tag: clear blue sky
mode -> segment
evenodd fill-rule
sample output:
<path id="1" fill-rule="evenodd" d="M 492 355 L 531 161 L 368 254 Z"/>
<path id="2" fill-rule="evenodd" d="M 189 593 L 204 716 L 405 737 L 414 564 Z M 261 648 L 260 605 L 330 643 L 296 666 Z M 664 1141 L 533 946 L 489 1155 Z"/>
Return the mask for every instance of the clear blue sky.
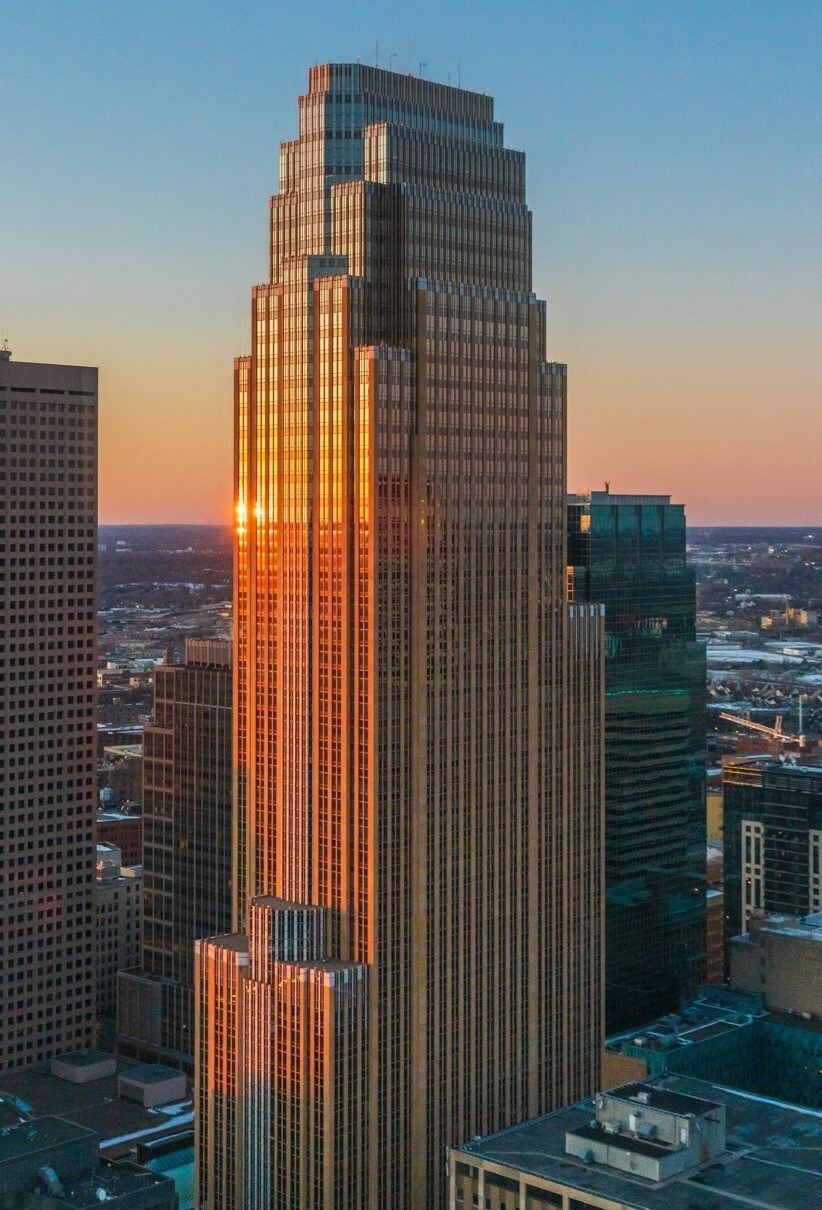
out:
<path id="1" fill-rule="evenodd" d="M 570 486 L 577 491 L 610 478 L 615 490 L 667 490 L 686 503 L 693 522 L 822 522 L 822 1 L 512 0 L 510 4 L 372 3 L 152 0 L 6 0 L 0 4 L 2 183 L 0 194 L 0 331 L 20 359 L 77 361 L 101 366 L 102 520 L 218 520 L 228 516 L 232 356 L 248 349 L 249 286 L 265 276 L 267 194 L 276 190 L 276 144 L 296 132 L 296 95 L 306 87 L 308 65 L 330 59 L 379 61 L 434 78 L 492 92 L 510 144 L 528 152 L 528 199 L 535 215 L 535 289 L 549 301 L 549 357 L 570 362 Z"/>

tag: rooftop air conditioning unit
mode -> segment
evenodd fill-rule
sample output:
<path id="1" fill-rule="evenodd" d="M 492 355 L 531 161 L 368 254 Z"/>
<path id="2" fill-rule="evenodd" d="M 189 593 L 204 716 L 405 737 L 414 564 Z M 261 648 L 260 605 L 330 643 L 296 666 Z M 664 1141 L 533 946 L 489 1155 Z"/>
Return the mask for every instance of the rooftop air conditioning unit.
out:
<path id="1" fill-rule="evenodd" d="M 38 1189 L 53 1197 L 62 1197 L 64 1190 L 55 1170 L 49 1166 L 43 1166 L 38 1169 L 37 1176 L 37 1181 Z"/>

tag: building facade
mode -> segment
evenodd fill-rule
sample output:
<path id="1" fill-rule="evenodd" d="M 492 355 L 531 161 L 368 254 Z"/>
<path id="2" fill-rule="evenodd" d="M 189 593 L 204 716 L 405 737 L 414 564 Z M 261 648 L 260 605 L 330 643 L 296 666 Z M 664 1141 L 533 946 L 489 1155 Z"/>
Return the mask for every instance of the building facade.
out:
<path id="1" fill-rule="evenodd" d="M 800 919 L 755 911 L 749 919 L 747 932 L 732 939 L 730 947 L 730 972 L 733 986 L 745 991 L 761 994 L 767 1007 L 773 1011 L 795 1015 L 805 1020 L 822 1020 L 822 913 L 816 913 Z"/>
<path id="2" fill-rule="evenodd" d="M 95 1026 L 94 912 L 96 783 L 96 681 L 97 369 L 19 362 L 0 351 L 0 591 L 2 618 L 0 642 L 3 688 L 0 741 L 5 757 L 0 779 L 0 1073 L 91 1044 Z"/>
<path id="3" fill-rule="evenodd" d="M 719 985 L 723 982 L 725 973 L 724 950 L 724 895 L 721 889 L 709 888 L 706 893 L 706 935 L 705 980 L 707 984 Z"/>
<path id="4" fill-rule="evenodd" d="M 195 1026 L 197 1066 L 195 1070 L 195 1206 L 212 1210 L 239 1210 L 244 1206 L 243 1187 L 244 1126 L 245 1116 L 243 1099 L 244 1065 L 239 1046 L 245 1035 L 245 983 L 249 974 L 249 945 L 246 936 L 231 934 L 195 942 Z"/>
<path id="5" fill-rule="evenodd" d="M 705 735 L 705 647 L 696 641 L 695 576 L 687 561 L 685 511 L 666 496 L 616 495 L 607 490 L 569 497 L 569 556 L 576 600 L 604 602 L 606 635 L 605 775 L 606 795 L 606 1027 L 609 1034 L 640 1025 L 678 1007 L 680 1000 L 693 995 L 704 977 L 706 896 Z"/>
<path id="6" fill-rule="evenodd" d="M 128 814 L 115 810 L 98 811 L 97 820 L 97 840 L 117 846 L 121 851 L 124 866 L 143 865 L 143 821 L 142 814 Z"/>
<path id="7" fill-rule="evenodd" d="M 765 757 L 725 764 L 722 776 L 723 798 L 725 932 L 727 940 L 747 931 L 752 912 L 761 911 L 797 917 L 822 910 L 822 765 L 792 764 Z"/>
<path id="8" fill-rule="evenodd" d="M 202 1205 L 231 1205 L 210 1182 L 222 1164 L 211 1109 L 233 1087 L 242 1121 L 240 1153 L 249 1157 L 241 1182 L 244 1207 L 443 1207 L 447 1143 L 566 1101 L 598 1084 L 601 1030 L 601 610 L 567 602 L 565 566 L 565 366 L 545 361 L 545 306 L 531 293 L 531 217 L 524 200 L 524 155 L 507 149 L 489 97 L 358 64 L 331 64 L 313 69 L 299 107 L 299 138 L 281 145 L 279 194 L 271 200 L 269 281 L 252 292 L 252 353 L 236 362 L 235 750 L 237 795 L 235 944 L 248 946 L 248 972 L 241 978 L 242 1021 L 200 974 L 198 1162 Z M 212 941 L 199 949 L 204 969 L 225 971 L 233 951 Z M 230 1076 L 216 1074 L 216 1053 L 235 1065 Z M 217 1038 L 221 1020 L 239 1036 Z"/>
<path id="9" fill-rule="evenodd" d="M 231 644 L 223 640 L 187 640 L 183 664 L 161 664 L 155 671 L 153 720 L 143 733 L 143 830 L 144 928 L 141 969 L 124 972 L 119 979 L 118 1027 L 120 1052 L 147 1059 L 162 1059 L 192 1071 L 194 1042 L 194 945 L 196 938 L 224 933 L 231 923 L 232 766 L 231 762 L 232 702 Z"/>
<path id="10" fill-rule="evenodd" d="M 97 1016 L 115 1012 L 117 1000 L 117 979 L 119 971 L 135 966 L 140 961 L 142 912 L 142 870 L 138 867 L 127 867 L 122 864 L 122 854 L 118 847 L 98 841 L 95 891 L 97 984 Z"/>

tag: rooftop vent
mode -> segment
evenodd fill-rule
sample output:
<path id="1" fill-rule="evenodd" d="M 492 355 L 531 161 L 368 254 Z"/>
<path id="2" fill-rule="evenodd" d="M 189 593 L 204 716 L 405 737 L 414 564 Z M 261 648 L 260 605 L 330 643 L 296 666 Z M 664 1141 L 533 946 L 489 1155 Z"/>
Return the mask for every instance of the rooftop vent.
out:
<path id="1" fill-rule="evenodd" d="M 43 1166 L 38 1169 L 37 1176 L 37 1186 L 39 1190 L 53 1197 L 62 1197 L 64 1190 L 61 1182 L 55 1170 L 49 1166 Z"/>

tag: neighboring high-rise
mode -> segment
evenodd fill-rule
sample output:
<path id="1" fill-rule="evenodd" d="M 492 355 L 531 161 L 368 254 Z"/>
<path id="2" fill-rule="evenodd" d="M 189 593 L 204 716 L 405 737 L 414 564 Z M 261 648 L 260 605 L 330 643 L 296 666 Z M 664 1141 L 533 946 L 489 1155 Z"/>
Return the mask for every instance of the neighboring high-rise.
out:
<path id="1" fill-rule="evenodd" d="M 236 595 L 237 935 L 200 944 L 198 967 L 198 1157 L 201 1203 L 210 1207 L 436 1208 L 446 1201 L 446 1145 L 591 1093 L 598 1086 L 602 1025 L 601 609 L 566 602 L 565 366 L 545 362 L 545 307 L 531 292 L 531 218 L 524 199 L 524 155 L 506 148 L 490 97 L 354 63 L 315 67 L 299 104 L 299 138 L 281 145 L 280 192 L 270 203 L 270 281 L 252 291 L 252 354 L 236 361 Z"/>
<path id="2" fill-rule="evenodd" d="M 604 490 L 569 497 L 569 562 L 574 569 L 575 599 L 605 603 L 606 967 L 606 1026 L 609 1034 L 639 1026 L 677 1008 L 682 998 L 692 997 L 704 975 L 706 876 L 705 715 L 706 683 L 704 646 L 695 641 L 695 575 L 686 558 L 685 507 L 671 503 L 669 496 L 619 495 Z"/>
<path id="3" fill-rule="evenodd" d="M 98 1018 L 112 1013 L 116 1010 L 118 973 L 140 962 L 142 915 L 142 873 L 140 867 L 128 867 L 123 864 L 121 850 L 115 846 L 98 840 L 95 894 L 96 924 L 97 1009 Z"/>
<path id="4" fill-rule="evenodd" d="M 119 1050 L 136 1057 L 164 1060 L 191 1071 L 194 1047 L 193 968 L 195 939 L 221 933 L 231 926 L 232 765 L 231 761 L 232 703 L 231 643 L 221 640 L 187 640 L 182 664 L 163 663 L 155 671 L 153 722 L 144 729 L 143 764 L 144 854 L 143 858 L 144 902 L 142 969 L 120 973 L 118 991 Z"/>
<path id="5" fill-rule="evenodd" d="M 92 1044 L 95 1024 L 95 942 L 96 690 L 97 370 L 93 368 L 17 362 L 0 351 L 0 562 L 2 701 L 0 708 L 0 744 L 3 754 L 0 788 L 0 1073 Z"/>
<path id="6" fill-rule="evenodd" d="M 822 911 L 822 765 L 790 764 L 764 757 L 728 763 L 723 769 L 724 895 L 726 942 L 747 931 L 751 914 L 756 910 L 795 916 Z"/>

